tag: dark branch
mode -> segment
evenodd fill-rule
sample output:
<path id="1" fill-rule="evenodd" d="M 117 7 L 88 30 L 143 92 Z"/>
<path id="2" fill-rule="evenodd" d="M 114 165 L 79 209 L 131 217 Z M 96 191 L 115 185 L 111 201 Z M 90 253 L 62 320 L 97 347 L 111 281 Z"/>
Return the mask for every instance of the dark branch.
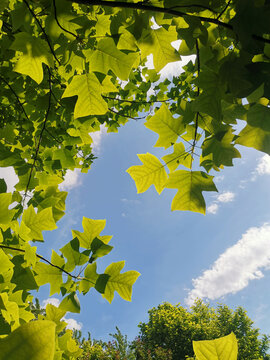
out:
<path id="1" fill-rule="evenodd" d="M 225 7 L 224 8 L 218 16 L 217 19 L 218 19 L 222 16 L 229 6 L 232 0 L 229 0 Z"/>
<path id="2" fill-rule="evenodd" d="M 23 105 L 18 96 L 10 84 L 0 75 L 0 79 L 7 85 L 16 98 L 16 99 L 24 114 L 27 120 L 29 120 L 29 118 L 23 106 Z"/>
<path id="3" fill-rule="evenodd" d="M 198 126 L 199 112 L 196 113 L 195 126 L 195 132 L 192 147 L 192 155 L 193 155 L 196 143 L 198 130 Z M 200 53 L 199 49 L 198 40 L 196 39 L 196 45 L 197 63 L 197 67 L 198 77 L 200 73 Z M 197 98 L 200 94 L 200 89 L 198 86 L 197 91 Z M 192 158 L 191 161 L 192 163 Z"/>
<path id="4" fill-rule="evenodd" d="M 62 272 L 71 277 L 77 280 L 83 280 L 81 279 L 87 280 L 92 283 L 94 284 L 96 283 L 92 282 L 88 279 L 82 278 L 78 276 L 76 276 L 68 272 L 64 269 L 59 266 L 56 265 L 50 262 L 49 260 L 38 254 L 36 254 L 37 258 L 38 258 L 43 261 L 49 264 L 49 265 L 58 269 Z M 23 249 L 13 247 L 5 245 L 0 245 L 0 248 L 8 249 L 14 251 L 16 251 L 20 252 L 25 253 L 25 250 Z"/>
<path id="5" fill-rule="evenodd" d="M 163 100 L 151 101 L 152 100 L 147 101 L 143 101 L 129 100 L 115 98 L 107 96 L 102 95 L 103 98 L 106 99 L 115 100 L 115 101 L 131 103 L 134 104 L 132 103 L 145 104 L 152 103 L 167 102 L 174 100 L 172 99 Z"/>
<path id="6" fill-rule="evenodd" d="M 121 113 L 114 110 L 110 108 L 109 107 L 109 111 L 110 111 L 118 115 L 123 117 L 128 118 L 135 120 L 138 120 L 145 119 L 147 115 L 142 117 L 134 117 L 124 114 Z"/>
<path id="7" fill-rule="evenodd" d="M 23 0 L 29 11 L 35 19 L 41 30 L 44 35 L 44 36 L 52 54 L 60 66 L 61 64 L 59 60 L 58 60 L 48 37 L 44 29 L 39 20 L 32 9 L 31 8 L 26 0 Z"/>
<path id="8" fill-rule="evenodd" d="M 24 196 L 23 203 L 24 203 L 26 195 L 27 194 L 31 179 L 32 175 L 37 159 L 41 143 L 43 134 L 45 130 L 48 117 L 50 111 L 51 105 L 52 88 L 50 71 L 48 71 L 49 77 L 49 87 L 50 91 L 49 92 L 49 96 L 48 105 L 41 131 L 39 137 L 35 152 L 34 156 L 34 160 L 32 165 L 31 168 L 30 173 L 27 184 Z"/>
<path id="9" fill-rule="evenodd" d="M 110 7 L 125 8 L 129 8 L 131 9 L 147 11 L 159 13 L 164 13 L 176 16 L 177 17 L 188 17 L 192 19 L 196 18 L 204 22 L 212 23 L 217 25 L 228 29 L 234 31 L 233 26 L 230 24 L 222 22 L 218 19 L 207 17 L 196 15 L 187 14 L 187 13 L 169 8 L 157 7 L 152 5 L 148 5 L 143 2 L 132 3 L 132 2 L 113 1 L 109 0 L 110 1 L 98 0 L 68 0 L 79 4 L 90 5 L 88 6 L 97 5 Z M 252 34 L 252 37 L 257 40 L 267 43 L 270 43 L 270 39 L 267 39 L 261 36 Z"/>
<path id="10" fill-rule="evenodd" d="M 59 23 L 57 15 L 57 12 L 55 0 L 53 0 L 54 14 L 55 20 L 59 28 L 61 28 L 64 32 L 68 33 L 77 39 L 78 37 L 77 35 L 70 31 L 66 29 Z"/>

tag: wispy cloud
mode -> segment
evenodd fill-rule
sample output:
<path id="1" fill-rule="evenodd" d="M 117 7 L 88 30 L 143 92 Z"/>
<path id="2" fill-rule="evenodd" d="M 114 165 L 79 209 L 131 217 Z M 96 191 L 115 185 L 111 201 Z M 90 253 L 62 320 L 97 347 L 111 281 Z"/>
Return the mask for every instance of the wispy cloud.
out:
<path id="1" fill-rule="evenodd" d="M 102 140 L 107 134 L 107 129 L 104 124 L 100 126 L 100 130 L 98 131 L 89 133 L 93 141 L 93 142 L 91 145 L 93 151 L 96 155 L 100 153 L 101 149 L 101 146 Z"/>
<path id="2" fill-rule="evenodd" d="M 234 200 L 235 196 L 236 195 L 232 192 L 228 191 L 222 193 L 217 196 L 217 201 L 223 203 L 232 202 Z"/>
<path id="3" fill-rule="evenodd" d="M 216 214 L 218 211 L 220 204 L 221 203 L 226 203 L 234 201 L 235 197 L 235 193 L 231 192 L 232 191 L 226 191 L 228 192 L 224 192 L 218 195 L 216 195 L 216 198 L 213 203 L 208 206 L 207 208 L 207 212 L 211 214 Z"/>
<path id="4" fill-rule="evenodd" d="M 66 329 L 77 330 L 81 330 L 83 325 L 82 324 L 81 322 L 78 322 L 75 320 L 76 319 L 63 317 L 62 320 L 66 322 L 67 324 Z M 49 298 L 42 301 L 42 307 L 45 308 L 46 308 L 47 304 L 51 304 L 57 307 L 60 305 L 60 300 L 56 298 Z"/>
<path id="5" fill-rule="evenodd" d="M 80 169 L 75 169 L 74 171 L 68 170 L 67 171 L 63 182 L 59 185 L 59 189 L 63 191 L 70 190 L 80 185 L 81 185 L 82 181 Z"/>
<path id="6" fill-rule="evenodd" d="M 216 214 L 218 210 L 219 206 L 217 203 L 214 203 L 210 204 L 207 208 L 207 212 L 212 214 Z"/>
<path id="7" fill-rule="evenodd" d="M 204 271 L 202 275 L 197 278 L 192 280 L 193 288 L 189 293 L 185 301 L 190 307 L 196 298 L 204 298 L 214 300 L 219 298 L 228 294 L 233 294 L 247 287 L 251 280 L 259 279 L 263 277 L 263 271 L 270 269 L 270 248 L 269 244 L 270 232 L 270 225 L 265 223 L 262 227 L 251 227 L 234 246 L 230 247 L 222 254 L 218 258 L 210 268 Z"/>
<path id="8" fill-rule="evenodd" d="M 259 175 L 270 174 L 270 156 L 267 154 L 266 154 L 260 158 L 258 164 L 256 168 L 256 173 Z"/>
<path id="9" fill-rule="evenodd" d="M 122 198 L 121 201 L 122 202 L 126 204 L 136 205 L 141 203 L 140 201 L 135 199 L 135 200 L 132 199 Z"/>
<path id="10" fill-rule="evenodd" d="M 13 167 L 1 167 L 0 170 L 0 178 L 3 178 L 5 181 L 7 185 L 7 192 L 12 192 L 15 190 L 14 186 L 18 183 L 19 179 L 14 170 Z"/>

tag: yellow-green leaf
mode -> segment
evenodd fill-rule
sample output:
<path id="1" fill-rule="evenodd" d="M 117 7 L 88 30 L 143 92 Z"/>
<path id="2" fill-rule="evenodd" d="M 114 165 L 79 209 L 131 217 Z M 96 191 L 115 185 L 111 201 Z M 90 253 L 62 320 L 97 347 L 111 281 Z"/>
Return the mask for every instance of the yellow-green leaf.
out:
<path id="1" fill-rule="evenodd" d="M 167 180 L 167 174 L 162 164 L 157 157 L 149 153 L 145 154 L 137 154 L 143 165 L 139 165 L 133 166 L 126 170 L 133 179 L 136 185 L 137 191 L 139 193 L 145 192 L 151 185 L 155 186 L 156 190 L 159 194 L 161 193 Z"/>
<path id="2" fill-rule="evenodd" d="M 106 284 L 105 290 L 103 296 L 111 303 L 114 297 L 114 291 L 117 291 L 118 293 L 124 300 L 131 301 L 132 291 L 132 286 L 140 275 L 137 271 L 132 270 L 121 274 L 120 272 L 123 268 L 125 264 L 125 261 L 122 261 L 110 264 L 106 269 L 104 273 L 110 276 Z"/>
<path id="3" fill-rule="evenodd" d="M 0 360 L 53 360 L 55 347 L 55 322 L 45 320 L 43 321 L 39 320 L 37 321 L 33 321 L 22 325 L 14 331 L 4 338 L 0 339 Z"/>
<path id="4" fill-rule="evenodd" d="M 106 77 L 101 84 L 97 78 L 93 73 L 89 73 L 91 74 L 75 75 L 71 82 L 67 87 L 62 97 L 68 97 L 77 96 L 78 98 L 75 106 L 74 113 L 74 117 L 77 118 L 86 116 L 91 115 L 101 115 L 105 114 L 108 110 L 107 104 L 102 97 L 101 94 L 105 93 L 114 92 L 118 92 L 117 88 L 113 84 L 110 80 L 109 76 Z"/>
<path id="5" fill-rule="evenodd" d="M 181 60 L 180 56 L 176 50 L 172 47 L 171 42 L 176 41 L 177 39 L 177 34 L 174 27 L 170 27 L 168 31 L 163 28 L 160 28 L 156 30 L 144 30 L 141 38 L 139 41 L 139 46 L 141 50 L 142 58 L 144 58 L 150 54 L 153 54 L 153 58 L 154 66 L 157 72 L 158 72 L 168 63 Z"/>
<path id="6" fill-rule="evenodd" d="M 79 231 L 75 230 L 72 230 L 73 237 L 77 237 L 80 243 L 80 246 L 84 248 L 89 249 L 91 248 L 91 244 L 94 239 L 99 236 L 99 235 L 105 227 L 106 223 L 106 220 L 95 220 L 84 217 L 83 218 L 82 223 L 84 231 L 83 233 Z"/>
<path id="7" fill-rule="evenodd" d="M 191 155 L 185 151 L 185 146 L 181 143 L 176 143 L 174 146 L 174 152 L 170 154 L 166 155 L 162 158 L 163 160 L 166 164 L 171 172 L 175 170 L 176 170 L 179 165 L 183 165 L 188 168 L 190 168 L 192 159 Z"/>
<path id="8" fill-rule="evenodd" d="M 211 340 L 197 341 L 193 341 L 193 346 L 194 352 L 196 356 L 196 359 L 201 360 L 237 360 L 238 348 L 237 340 L 235 335 L 232 333 L 228 335 L 217 339 Z"/>
<path id="9" fill-rule="evenodd" d="M 20 32 L 15 35 L 15 41 L 11 44 L 11 49 L 24 53 L 20 57 L 16 64 L 14 69 L 15 71 L 29 76 L 35 81 L 39 84 L 43 81 L 43 70 L 42 63 L 43 63 L 53 68 L 53 57 L 47 44 L 44 40 L 34 37 L 29 34 L 25 32 Z"/>
<path id="10" fill-rule="evenodd" d="M 174 118 L 173 117 L 165 104 L 163 104 L 160 108 L 155 114 L 155 115 L 148 119 L 145 125 L 147 128 L 158 133 L 159 134 L 159 138 L 155 145 L 157 147 L 164 147 L 165 149 L 169 147 L 176 142 L 179 135 L 184 132 L 185 128 L 182 121 L 182 117 Z"/>
<path id="11" fill-rule="evenodd" d="M 213 177 L 203 172 L 195 171 L 177 170 L 169 175 L 169 178 L 165 186 L 169 188 L 174 188 L 179 190 L 173 199 L 171 209 L 174 210 L 187 210 L 201 213 L 205 214 L 205 202 L 204 198 L 202 194 L 203 191 L 217 191 L 217 190 L 213 181 Z"/>
<path id="12" fill-rule="evenodd" d="M 127 80 L 129 76 L 131 70 L 133 66 L 139 55 L 139 53 L 132 53 L 126 54 L 118 49 L 115 44 L 113 38 L 107 38 L 99 41 L 96 50 L 94 50 L 90 58 L 91 71 L 107 74 L 109 70 L 112 70 L 114 74 L 118 77 L 123 80 Z"/>
<path id="13" fill-rule="evenodd" d="M 28 209 L 25 210 L 23 214 L 22 221 L 26 227 L 30 229 L 29 237 L 31 237 L 31 240 L 36 240 L 43 241 L 42 231 L 45 230 L 53 230 L 57 228 L 55 221 L 53 217 L 52 208 L 47 208 L 41 211 L 36 214 L 36 213 L 32 205 L 30 205 Z"/>

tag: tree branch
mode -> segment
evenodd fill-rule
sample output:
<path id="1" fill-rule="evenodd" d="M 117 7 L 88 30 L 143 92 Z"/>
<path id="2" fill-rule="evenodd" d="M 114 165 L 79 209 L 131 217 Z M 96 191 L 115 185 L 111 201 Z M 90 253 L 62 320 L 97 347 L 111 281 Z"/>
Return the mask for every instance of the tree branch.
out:
<path id="1" fill-rule="evenodd" d="M 27 184 L 24 196 L 23 203 L 24 203 L 28 190 L 30 183 L 32 175 L 38 155 L 42 139 L 43 134 L 45 130 L 47 121 L 51 106 L 52 87 L 51 80 L 51 76 L 50 71 L 48 71 L 49 77 L 49 87 L 50 91 L 49 92 L 49 96 L 48 105 L 43 124 L 39 137 L 35 152 L 34 159 L 33 163 L 31 167 L 30 173 Z"/>
<path id="2" fill-rule="evenodd" d="M 234 31 L 232 24 L 225 23 L 219 20 L 219 19 L 207 17 L 196 15 L 187 14 L 187 13 L 170 8 L 156 7 L 158 6 L 148 5 L 143 2 L 132 3 L 132 2 L 115 1 L 107 0 L 109 1 L 101 0 L 67 0 L 80 4 L 88 5 L 90 6 L 97 5 L 110 7 L 125 8 L 129 8 L 131 9 L 147 11 L 159 13 L 164 13 L 172 15 L 179 17 L 188 17 L 192 19 L 196 18 L 204 22 L 212 23 L 217 25 L 228 29 Z M 257 40 L 267 43 L 270 43 L 270 39 L 267 39 L 261 36 L 253 34 L 252 37 Z"/>
<path id="3" fill-rule="evenodd" d="M 55 59 L 58 63 L 60 66 L 61 64 L 57 57 L 55 53 L 48 37 L 44 29 L 39 20 L 32 9 L 31 8 L 26 0 L 23 0 L 23 1 L 27 7 L 29 11 L 35 19 L 41 30 L 44 35 L 44 36 L 52 54 Z"/>
<path id="4" fill-rule="evenodd" d="M 92 284 L 96 284 L 88 279 L 82 277 L 76 276 L 70 273 L 64 269 L 59 266 L 52 263 L 49 260 L 38 254 L 35 255 L 41 260 L 49 264 L 49 265 L 58 269 L 62 272 L 71 277 L 77 280 L 86 280 L 92 283 Z M 22 252 L 25 253 L 25 251 L 26 250 L 22 249 L 0 244 L 0 248 L 8 249 L 14 251 Z"/>
<path id="5" fill-rule="evenodd" d="M 79 36 L 74 33 L 66 29 L 59 23 L 57 15 L 57 12 L 55 0 L 53 0 L 54 15 L 56 23 L 57 23 L 58 27 L 64 31 L 64 32 L 68 33 L 77 39 L 78 37 Z"/>
<path id="6" fill-rule="evenodd" d="M 27 120 L 29 120 L 29 118 L 23 106 L 23 105 L 20 100 L 18 96 L 10 84 L 0 75 L 0 79 L 7 85 L 16 98 L 18 103 L 22 110 Z"/>
<path id="7" fill-rule="evenodd" d="M 192 150 L 191 151 L 192 155 L 193 155 L 196 143 L 196 141 L 198 130 L 198 122 L 199 114 L 198 110 L 196 114 L 195 125 L 195 132 L 192 146 Z M 198 42 L 197 38 L 195 43 L 196 45 L 197 63 L 197 67 L 198 77 L 200 73 L 200 55 Z M 200 94 L 200 89 L 201 88 L 197 87 L 197 98 Z M 191 166 L 192 164 L 193 159 L 191 157 Z"/>

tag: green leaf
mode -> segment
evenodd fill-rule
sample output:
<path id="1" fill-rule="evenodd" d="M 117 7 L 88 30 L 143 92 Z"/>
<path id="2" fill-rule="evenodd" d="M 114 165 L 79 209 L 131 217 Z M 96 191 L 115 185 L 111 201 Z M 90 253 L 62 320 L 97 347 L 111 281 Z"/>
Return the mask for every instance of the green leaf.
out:
<path id="1" fill-rule="evenodd" d="M 196 359 L 201 360 L 237 360 L 238 350 L 238 346 L 236 337 L 233 332 L 232 334 L 217 339 L 211 340 L 197 341 L 193 341 L 193 346 L 194 352 L 196 356 Z"/>
<path id="2" fill-rule="evenodd" d="M 172 188 L 179 189 L 173 200 L 171 208 L 173 210 L 187 210 L 201 213 L 205 214 L 205 201 L 202 194 L 203 191 L 217 191 L 217 190 L 213 181 L 213 177 L 203 172 L 195 171 L 177 170 L 169 175 L 169 179 L 165 185 L 168 188 Z"/>
<path id="3" fill-rule="evenodd" d="M 0 224 L 7 225 L 11 222 L 13 217 L 15 213 L 15 210 L 10 210 L 8 209 L 12 199 L 12 194 L 10 193 L 0 193 Z"/>
<path id="4" fill-rule="evenodd" d="M 212 159 L 215 166 L 220 167 L 223 165 L 228 166 L 233 166 L 232 160 L 235 158 L 240 158 L 241 156 L 240 152 L 231 144 L 234 138 L 234 134 L 232 133 L 232 129 L 228 129 L 230 130 L 217 133 L 209 138 L 205 139 L 202 146 L 202 156 L 201 165 L 203 165 L 203 157 L 212 154 Z"/>
<path id="5" fill-rule="evenodd" d="M 114 297 L 114 292 L 117 291 L 118 293 L 124 300 L 131 301 L 132 291 L 132 286 L 140 275 L 137 271 L 128 271 L 122 274 L 120 272 L 123 268 L 125 264 L 125 261 L 122 261 L 110 264 L 106 269 L 104 273 L 110 276 L 106 284 L 105 290 L 103 296 L 111 303 Z"/>
<path id="6" fill-rule="evenodd" d="M 74 292 L 65 297 L 62 301 L 59 306 L 59 309 L 61 309 L 67 312 L 80 313 L 80 305 L 79 300 L 75 292 Z"/>
<path id="7" fill-rule="evenodd" d="M 112 72 L 122 80 L 127 80 L 134 63 L 137 59 L 139 54 L 137 53 L 132 53 L 126 54 L 118 49 L 115 44 L 113 38 L 108 38 L 104 39 L 101 39 L 98 43 L 96 50 L 94 50 L 90 58 L 90 64 L 91 71 L 107 74 L 110 69 Z"/>
<path id="8" fill-rule="evenodd" d="M 108 75 L 101 84 L 97 78 L 93 73 L 89 73 L 91 74 L 75 75 L 72 79 L 71 83 L 67 87 L 62 97 L 64 98 L 67 97 L 78 96 L 74 112 L 74 117 L 77 118 L 86 116 L 91 115 L 101 115 L 105 114 L 108 110 L 107 104 L 102 97 L 101 94 L 105 93 L 114 92 L 118 92 L 117 88 L 113 85 Z"/>
<path id="9" fill-rule="evenodd" d="M 57 228 L 52 212 L 52 208 L 47 208 L 41 211 L 36 214 L 34 209 L 32 205 L 30 205 L 29 208 L 24 211 L 22 218 L 22 223 L 32 231 L 29 234 L 30 240 L 36 240 L 43 241 L 42 231 L 45 230 L 53 230 Z"/>
<path id="10" fill-rule="evenodd" d="M 95 220 L 84 217 L 83 216 L 82 224 L 84 231 L 83 233 L 76 230 L 72 230 L 73 237 L 77 237 L 80 243 L 80 246 L 84 248 L 89 249 L 91 248 L 92 241 L 102 232 L 106 225 L 106 220 Z"/>
<path id="11" fill-rule="evenodd" d="M 1 339 L 0 340 L 0 360 L 48 360 L 53 360 L 55 348 L 55 322 L 45 320 L 41 321 L 35 321 L 22 325 L 6 337 Z"/>
<path id="12" fill-rule="evenodd" d="M 95 287 L 97 279 L 98 279 L 99 275 L 98 275 L 96 270 L 97 268 L 97 264 L 95 263 L 87 265 L 87 266 L 84 272 L 84 279 L 81 280 L 79 284 L 79 291 L 84 293 L 85 294 L 91 289 L 89 288 Z"/>
<path id="13" fill-rule="evenodd" d="M 14 70 L 22 74 L 30 76 L 31 78 L 39 84 L 43 81 L 43 72 L 42 63 L 43 63 L 53 68 L 53 57 L 50 51 L 46 42 L 40 38 L 34 37 L 29 34 L 25 32 L 20 32 L 15 35 L 15 40 L 10 48 L 14 50 L 19 51 L 23 53 L 20 57 L 15 66 Z"/>
<path id="14" fill-rule="evenodd" d="M 141 161 L 144 165 L 139 165 L 133 166 L 126 170 L 133 179 L 136 185 L 137 191 L 139 193 L 145 192 L 151 185 L 155 186 L 156 190 L 159 194 L 163 191 L 167 178 L 167 174 L 161 162 L 153 155 L 149 153 L 145 154 L 139 154 L 138 156 Z"/>
<path id="15" fill-rule="evenodd" d="M 89 260 L 89 256 L 88 256 L 83 253 L 79 252 L 80 243 L 77 237 L 76 237 L 63 247 L 60 250 L 65 257 L 66 257 L 67 261 L 65 265 L 65 270 L 69 272 L 73 271 L 76 266 L 79 266 L 84 264 Z"/>
<path id="16" fill-rule="evenodd" d="M 162 158 L 163 160 L 166 164 L 171 172 L 175 170 L 176 170 L 179 165 L 182 165 L 190 169 L 192 161 L 192 156 L 184 150 L 186 149 L 182 143 L 176 143 L 174 146 L 174 152 L 170 154 L 166 155 Z"/>
<path id="17" fill-rule="evenodd" d="M 7 187 L 6 183 L 4 179 L 0 178 L 0 193 L 5 193 L 7 191 Z"/>
<path id="18" fill-rule="evenodd" d="M 261 105 L 257 104 L 250 108 L 247 114 L 247 124 L 245 128 L 239 133 L 239 136 L 235 143 L 242 145 L 255 148 L 256 149 L 270 154 L 270 109 L 266 106 Z"/>
<path id="19" fill-rule="evenodd" d="M 49 283 L 50 285 L 50 296 L 56 293 L 60 293 L 60 289 L 63 283 L 62 273 L 63 273 L 60 269 L 51 265 L 40 262 L 38 263 L 37 263 L 35 267 L 35 271 L 37 274 L 35 278 L 36 281 L 39 286 Z M 64 259 L 58 255 L 53 251 L 52 252 L 51 263 L 61 268 L 63 268 L 65 263 Z"/>
<path id="20" fill-rule="evenodd" d="M 142 59 L 149 55 L 153 53 L 153 58 L 154 66 L 157 72 L 158 72 L 166 65 L 171 62 L 177 61 L 181 60 L 180 56 L 176 50 L 172 47 L 171 42 L 176 41 L 177 39 L 177 34 L 174 27 L 170 27 L 169 31 L 162 28 L 156 30 L 148 29 L 143 31 L 142 36 L 138 42 L 141 52 Z"/>
<path id="21" fill-rule="evenodd" d="M 165 149 L 169 147 L 176 142 L 179 135 L 184 132 L 185 128 L 182 119 L 182 117 L 174 118 L 168 108 L 164 103 L 160 108 L 155 114 L 155 115 L 148 119 L 145 125 L 147 128 L 158 133 L 159 134 L 159 138 L 155 145 L 155 146 L 160 147 L 164 147 Z"/>

